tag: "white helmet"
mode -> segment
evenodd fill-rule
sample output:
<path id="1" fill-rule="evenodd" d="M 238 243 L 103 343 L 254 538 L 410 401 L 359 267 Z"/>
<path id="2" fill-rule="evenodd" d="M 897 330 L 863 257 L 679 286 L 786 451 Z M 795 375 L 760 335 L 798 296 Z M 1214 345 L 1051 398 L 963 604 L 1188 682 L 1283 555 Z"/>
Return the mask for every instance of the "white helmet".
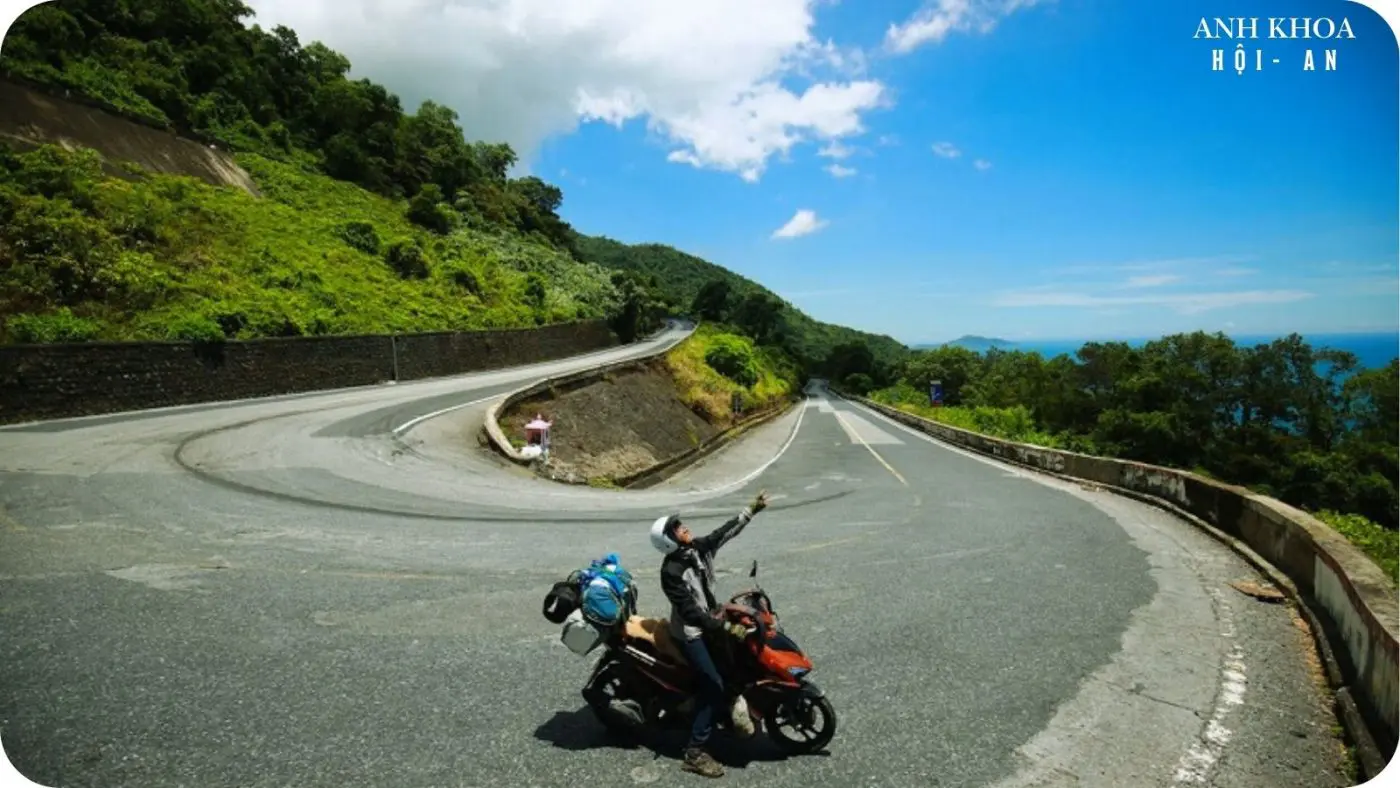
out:
<path id="1" fill-rule="evenodd" d="M 675 539 L 673 533 L 674 526 L 680 523 L 677 513 L 657 518 L 653 523 L 650 530 L 650 539 L 653 546 L 664 555 L 668 555 L 678 549 L 680 545 Z"/>

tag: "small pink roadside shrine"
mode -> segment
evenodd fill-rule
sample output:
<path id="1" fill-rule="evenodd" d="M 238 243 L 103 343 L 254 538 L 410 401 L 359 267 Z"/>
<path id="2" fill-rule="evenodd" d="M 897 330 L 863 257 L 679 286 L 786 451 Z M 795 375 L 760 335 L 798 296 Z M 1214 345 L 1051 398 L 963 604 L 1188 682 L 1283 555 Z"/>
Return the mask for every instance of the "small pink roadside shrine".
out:
<path id="1" fill-rule="evenodd" d="M 552 422 L 545 420 L 541 414 L 537 414 L 535 418 L 525 425 L 526 446 L 520 451 L 522 455 L 531 458 L 548 455 L 550 440 L 550 429 Z"/>

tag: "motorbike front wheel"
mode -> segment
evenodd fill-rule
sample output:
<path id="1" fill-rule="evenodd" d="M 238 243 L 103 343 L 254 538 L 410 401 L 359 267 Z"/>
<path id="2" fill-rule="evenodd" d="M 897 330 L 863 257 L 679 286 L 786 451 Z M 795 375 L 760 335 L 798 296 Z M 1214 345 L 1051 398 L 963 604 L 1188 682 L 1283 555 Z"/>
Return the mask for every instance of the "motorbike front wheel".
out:
<path id="1" fill-rule="evenodd" d="M 808 754 L 819 751 L 830 743 L 836 731 L 837 720 L 834 708 L 826 697 L 815 697 L 794 693 L 773 704 L 764 715 L 764 729 L 779 748 L 788 754 Z M 786 729 L 792 729 L 796 735 L 790 735 Z"/>

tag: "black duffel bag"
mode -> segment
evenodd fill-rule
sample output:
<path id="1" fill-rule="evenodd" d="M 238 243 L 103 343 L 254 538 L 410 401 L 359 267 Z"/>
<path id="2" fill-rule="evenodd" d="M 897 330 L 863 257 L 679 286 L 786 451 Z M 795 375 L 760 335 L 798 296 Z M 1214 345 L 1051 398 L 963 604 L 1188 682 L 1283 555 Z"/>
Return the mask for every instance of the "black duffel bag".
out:
<path id="1" fill-rule="evenodd" d="M 572 613 L 581 606 L 581 591 L 578 580 L 579 572 L 574 572 L 565 580 L 556 582 L 544 598 L 542 613 L 545 618 L 554 624 L 562 624 L 568 617 Z"/>

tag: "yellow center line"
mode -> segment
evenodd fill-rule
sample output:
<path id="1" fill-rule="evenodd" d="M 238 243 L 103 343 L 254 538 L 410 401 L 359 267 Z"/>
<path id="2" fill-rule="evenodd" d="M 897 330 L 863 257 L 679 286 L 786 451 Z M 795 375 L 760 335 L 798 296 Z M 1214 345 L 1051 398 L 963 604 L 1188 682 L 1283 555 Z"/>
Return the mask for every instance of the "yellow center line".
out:
<path id="1" fill-rule="evenodd" d="M 839 410 L 833 408 L 833 413 L 841 423 L 845 430 L 862 445 L 869 450 L 872 455 L 904 485 L 908 487 L 908 483 L 901 474 L 876 452 L 874 448 L 860 436 L 856 430 L 844 419 Z"/>

